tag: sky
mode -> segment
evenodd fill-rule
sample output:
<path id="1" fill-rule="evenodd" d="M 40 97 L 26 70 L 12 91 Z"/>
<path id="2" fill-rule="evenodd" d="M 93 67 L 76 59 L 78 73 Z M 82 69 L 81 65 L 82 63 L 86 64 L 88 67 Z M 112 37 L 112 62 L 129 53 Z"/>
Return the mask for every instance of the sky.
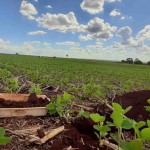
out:
<path id="1" fill-rule="evenodd" d="M 150 61 L 150 16 L 149 18 L 150 10 L 150 0 L 0 0 L 0 53 L 10 53 L 14 54 L 16 53 L 28 55 L 65 57 L 67 55 L 71 58 L 97 59 L 102 60 L 121 60 L 130 57 L 134 59 L 137 58 L 145 62 Z"/>

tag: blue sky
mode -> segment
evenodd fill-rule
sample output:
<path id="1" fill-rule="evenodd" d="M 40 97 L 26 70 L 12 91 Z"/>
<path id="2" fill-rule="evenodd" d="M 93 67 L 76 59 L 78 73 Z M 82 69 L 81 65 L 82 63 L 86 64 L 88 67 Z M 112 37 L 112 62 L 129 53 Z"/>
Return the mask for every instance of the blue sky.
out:
<path id="1" fill-rule="evenodd" d="M 73 0 L 12 0 L 14 1 L 6 0 L 0 0 L 0 52 L 5 53 L 15 53 L 35 55 L 39 55 L 65 57 L 68 53 L 70 57 L 77 58 L 116 60 L 126 59 L 128 57 L 138 58 L 144 61 L 148 61 L 150 54 L 150 8 L 149 10 L 150 0 Z"/>

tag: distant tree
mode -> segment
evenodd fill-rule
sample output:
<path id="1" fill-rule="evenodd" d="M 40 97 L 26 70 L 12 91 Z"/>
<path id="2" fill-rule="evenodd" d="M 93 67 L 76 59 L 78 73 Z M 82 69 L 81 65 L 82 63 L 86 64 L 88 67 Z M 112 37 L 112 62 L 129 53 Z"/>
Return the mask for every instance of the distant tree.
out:
<path id="1" fill-rule="evenodd" d="M 121 63 L 126 63 L 126 61 L 124 60 L 122 60 Z"/>
<path id="2" fill-rule="evenodd" d="M 66 56 L 68 59 L 68 54 Z"/>
<path id="3" fill-rule="evenodd" d="M 55 58 L 56 58 L 56 56 L 52 57 Z"/>
<path id="4" fill-rule="evenodd" d="M 143 62 L 137 58 L 134 60 L 134 64 L 143 64 Z"/>
<path id="5" fill-rule="evenodd" d="M 149 62 L 148 60 L 147 65 L 150 65 L 150 61 Z"/>
<path id="6" fill-rule="evenodd" d="M 16 55 L 19 55 L 17 52 Z"/>
<path id="7" fill-rule="evenodd" d="M 126 63 L 133 64 L 133 59 L 131 58 L 127 58 L 126 61 Z"/>

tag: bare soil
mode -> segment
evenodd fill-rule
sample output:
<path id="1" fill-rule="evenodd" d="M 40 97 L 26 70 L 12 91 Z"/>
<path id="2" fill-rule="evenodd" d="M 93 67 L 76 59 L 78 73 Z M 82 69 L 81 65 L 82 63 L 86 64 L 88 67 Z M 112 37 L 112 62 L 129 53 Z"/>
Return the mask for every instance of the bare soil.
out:
<path id="1" fill-rule="evenodd" d="M 12 142 L 4 146 L 0 146 L 0 150 L 66 150 L 71 146 L 72 148 L 76 148 L 78 150 L 110 150 L 109 148 L 105 147 L 99 148 L 99 142 L 94 133 L 93 127 L 94 123 L 89 119 L 82 118 L 73 120 L 72 122 L 68 124 L 65 120 L 61 119 L 58 117 L 48 116 L 44 116 L 46 117 L 28 117 L 10 118 L 6 118 L 0 119 L 0 126 L 1 126 L 5 127 L 7 135 L 13 138 Z M 128 114 L 127 112 L 127 116 L 133 118 L 131 119 L 139 120 L 148 119 L 149 117 L 149 113 L 145 111 L 145 110 L 144 106 L 148 105 L 146 100 L 150 99 L 150 91 L 138 91 L 136 92 L 128 93 L 121 96 L 116 96 L 114 100 L 114 101 L 120 103 L 124 109 L 128 106 L 132 106 L 133 108 Z M 37 126 L 40 126 L 40 134 L 38 130 L 37 135 L 43 136 L 41 131 L 44 131 L 50 128 L 51 129 L 59 127 L 59 126 L 64 125 L 66 130 L 62 133 L 56 136 L 42 145 L 38 145 L 31 143 L 29 143 L 29 136 L 16 135 L 16 134 L 12 133 L 17 130 L 21 130 Z M 104 115 L 108 116 L 109 112 L 107 108 L 106 110 L 104 105 L 100 105 L 94 106 L 94 102 L 93 104 L 93 108 L 94 108 L 93 112 L 97 112 Z M 46 95 L 49 95 L 50 91 L 54 97 L 56 97 L 59 92 L 61 93 L 61 91 L 60 91 L 54 92 L 54 89 L 50 88 L 45 90 L 49 91 Z M 132 136 L 132 131 L 128 130 L 128 132 L 125 131 L 125 138 L 130 139 Z M 85 101 L 83 101 L 81 104 L 85 105 Z M 114 129 L 112 132 L 116 132 Z"/>
<path id="2" fill-rule="evenodd" d="M 150 99 L 150 90 L 145 90 L 141 91 L 137 91 L 125 94 L 122 96 L 116 96 L 114 100 L 114 102 L 116 102 L 120 104 L 121 104 L 124 109 L 128 107 L 128 106 L 132 106 L 132 110 L 127 113 L 126 116 L 137 121 L 145 120 L 150 118 L 150 112 L 147 112 L 144 106 L 147 106 L 148 105 L 147 100 Z"/>

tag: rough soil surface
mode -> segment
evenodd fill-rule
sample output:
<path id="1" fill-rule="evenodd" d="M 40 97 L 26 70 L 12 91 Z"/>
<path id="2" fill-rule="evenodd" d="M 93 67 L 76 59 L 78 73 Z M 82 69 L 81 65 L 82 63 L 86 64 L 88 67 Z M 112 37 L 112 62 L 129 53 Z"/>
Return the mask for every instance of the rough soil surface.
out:
<path id="1" fill-rule="evenodd" d="M 45 107 L 45 104 L 46 106 L 49 102 L 47 99 L 39 98 L 35 95 L 37 94 L 30 94 L 28 100 L 29 101 L 22 102 L 18 102 L 9 100 L 5 100 L 1 98 L 0 99 L 0 108 L 19 108 L 34 107 Z"/>
<path id="2" fill-rule="evenodd" d="M 150 90 L 144 90 L 142 91 L 137 91 L 125 94 L 121 96 L 116 96 L 114 100 L 114 102 L 117 102 L 121 104 L 123 108 L 127 108 L 128 106 L 132 106 L 132 110 L 127 113 L 126 116 L 133 119 L 137 121 L 145 120 L 149 118 L 150 118 L 150 112 L 147 112 L 144 106 L 147 106 L 148 105 L 147 100 L 150 99 Z"/>
<path id="3" fill-rule="evenodd" d="M 0 119 L 0 126 L 4 126 L 6 130 L 6 134 L 9 136 L 13 138 L 12 142 L 4 146 L 0 146 L 0 150 L 67 150 L 71 145 L 71 147 L 76 149 L 77 150 L 110 150 L 109 148 L 105 147 L 99 148 L 99 142 L 96 137 L 94 133 L 93 127 L 94 123 L 89 119 L 82 118 L 73 120 L 72 122 L 68 124 L 64 119 L 60 120 L 60 118 L 58 117 L 50 116 L 47 116 L 43 117 L 28 117 L 10 118 L 6 118 Z M 149 117 L 148 113 L 146 112 L 144 108 L 147 104 L 147 100 L 150 99 L 150 91 L 138 91 L 136 92 L 128 93 L 121 96 L 116 96 L 115 100 L 113 101 L 118 102 L 125 108 L 128 106 L 133 106 L 133 109 L 126 115 L 136 120 L 145 119 Z M 46 131 L 49 129 L 54 129 L 63 125 L 64 125 L 66 130 L 60 134 L 56 136 L 42 145 L 37 145 L 33 143 L 29 143 L 29 137 L 30 133 L 26 136 L 13 134 L 17 130 L 22 130 L 30 128 L 36 129 L 34 128 L 38 126 L 41 128 L 36 133 L 37 136 L 44 136 L 41 132 Z M 81 101 L 78 104 L 85 106 L 90 106 L 94 108 L 92 112 L 96 113 L 97 112 L 106 116 L 108 116 L 108 109 L 105 109 L 105 106 L 94 103 L 92 105 L 92 102 Z M 45 91 L 45 95 L 47 95 L 51 92 L 55 98 L 60 91 L 59 90 L 55 92 L 53 91 L 57 88 L 52 89 L 54 88 L 47 88 L 43 90 L 47 90 L 47 94 Z M 132 131 L 127 130 L 129 131 L 125 132 L 125 138 L 128 139 L 132 138 Z M 111 130 L 114 134 L 117 130 Z M 91 105 L 86 105 L 89 104 Z"/>

